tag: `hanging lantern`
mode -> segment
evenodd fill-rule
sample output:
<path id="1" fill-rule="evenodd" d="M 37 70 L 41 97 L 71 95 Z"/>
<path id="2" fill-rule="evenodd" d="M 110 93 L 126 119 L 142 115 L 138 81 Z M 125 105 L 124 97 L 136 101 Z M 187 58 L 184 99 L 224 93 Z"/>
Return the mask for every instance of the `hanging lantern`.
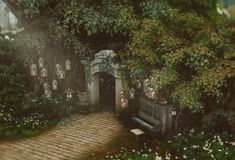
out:
<path id="1" fill-rule="evenodd" d="M 124 100 L 121 104 L 122 109 L 123 108 L 127 108 L 128 106 L 128 100 Z"/>
<path id="2" fill-rule="evenodd" d="M 39 68 L 43 68 L 44 66 L 44 59 L 43 58 L 39 58 L 38 63 Z"/>
<path id="3" fill-rule="evenodd" d="M 61 70 L 59 73 L 58 78 L 60 79 L 64 79 L 65 77 L 65 71 Z"/>
<path id="4" fill-rule="evenodd" d="M 121 103 L 124 103 L 126 100 L 123 98 L 121 98 Z"/>
<path id="5" fill-rule="evenodd" d="M 49 98 L 48 99 L 52 97 L 52 93 L 51 90 L 48 89 L 44 90 L 44 92 L 45 98 Z"/>
<path id="6" fill-rule="evenodd" d="M 149 83 L 149 79 L 145 79 L 147 80 L 144 80 L 143 85 L 143 91 L 146 93 L 148 89 Z"/>
<path id="7" fill-rule="evenodd" d="M 61 71 L 62 71 L 62 66 L 60 64 L 56 64 L 55 68 L 55 72 L 57 76 L 59 76 Z"/>
<path id="8" fill-rule="evenodd" d="M 151 99 L 152 99 L 152 97 L 154 93 L 152 92 L 154 92 L 153 88 L 148 88 L 147 94 L 148 96 L 147 97 Z"/>
<path id="9" fill-rule="evenodd" d="M 73 98 L 72 97 L 72 95 L 74 91 L 72 89 L 68 88 L 65 92 L 66 93 L 66 97 L 69 99 Z"/>
<path id="10" fill-rule="evenodd" d="M 176 116 L 177 114 L 176 108 L 174 106 L 172 109 L 172 116 Z"/>
<path id="11" fill-rule="evenodd" d="M 44 86 L 44 90 L 49 90 L 50 88 L 49 84 L 48 83 L 44 83 L 43 88 Z"/>
<path id="12" fill-rule="evenodd" d="M 136 89 L 132 88 L 129 90 L 129 99 L 134 99 L 135 97 L 135 90 Z"/>
<path id="13" fill-rule="evenodd" d="M 47 69 L 45 68 L 43 68 L 40 73 L 41 75 L 41 77 L 47 77 L 48 75 Z"/>
<path id="14" fill-rule="evenodd" d="M 57 80 L 52 80 L 52 90 L 57 90 L 58 88 L 58 84 Z"/>
<path id="15" fill-rule="evenodd" d="M 31 64 L 30 68 L 30 72 L 31 76 L 37 76 L 37 65 L 35 64 Z"/>
<path id="16" fill-rule="evenodd" d="M 150 94 L 150 98 L 153 99 L 155 98 L 156 94 L 155 90 L 154 92 L 153 90 Z"/>
<path id="17" fill-rule="evenodd" d="M 65 70 L 69 71 L 70 69 L 71 71 L 71 61 L 67 59 L 66 61 L 65 59 Z"/>
<path id="18" fill-rule="evenodd" d="M 140 80 L 139 79 L 136 85 L 137 88 L 140 89 L 142 88 L 142 81 Z"/>

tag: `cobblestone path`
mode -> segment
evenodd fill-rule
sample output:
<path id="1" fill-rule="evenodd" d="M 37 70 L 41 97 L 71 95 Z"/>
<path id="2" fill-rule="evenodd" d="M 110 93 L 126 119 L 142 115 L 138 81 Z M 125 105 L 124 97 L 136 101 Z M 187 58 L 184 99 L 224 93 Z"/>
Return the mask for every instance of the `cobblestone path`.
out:
<path id="1" fill-rule="evenodd" d="M 84 116 L 80 115 L 73 116 L 64 120 L 60 122 L 58 126 L 35 137 L 13 141 L 6 142 L 4 141 L 0 141 L 0 160 L 71 160 L 75 159 L 78 160 L 82 160 L 91 153 L 96 152 L 100 150 L 114 138 L 117 134 L 121 132 L 122 128 L 118 121 L 112 113 L 105 112 L 103 113 L 97 113 Z"/>

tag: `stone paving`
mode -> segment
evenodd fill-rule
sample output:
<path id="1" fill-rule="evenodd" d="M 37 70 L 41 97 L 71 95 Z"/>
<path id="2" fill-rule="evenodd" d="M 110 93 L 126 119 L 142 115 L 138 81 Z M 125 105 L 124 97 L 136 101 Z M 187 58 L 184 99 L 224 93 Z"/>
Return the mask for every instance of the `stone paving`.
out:
<path id="1" fill-rule="evenodd" d="M 113 139 L 116 135 L 122 131 L 122 128 L 118 121 L 112 113 L 105 112 L 101 113 L 97 113 L 86 115 L 76 115 L 68 118 L 59 123 L 59 125 L 54 128 L 50 130 L 45 132 L 38 136 L 30 138 L 13 141 L 0 141 L 0 160 L 75 160 L 82 160 L 86 157 L 92 153 L 100 150 Z"/>

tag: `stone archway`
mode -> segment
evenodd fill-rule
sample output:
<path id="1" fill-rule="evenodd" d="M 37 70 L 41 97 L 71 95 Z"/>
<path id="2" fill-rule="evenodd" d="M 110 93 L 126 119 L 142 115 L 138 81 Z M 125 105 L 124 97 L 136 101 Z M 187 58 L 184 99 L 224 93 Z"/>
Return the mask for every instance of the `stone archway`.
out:
<path id="1" fill-rule="evenodd" d="M 113 57 L 117 56 L 116 55 L 112 50 L 103 50 L 95 54 L 95 58 L 93 61 L 89 62 L 82 62 L 85 66 L 86 70 L 86 74 L 87 90 L 90 96 L 90 105 L 95 107 L 100 105 L 100 95 L 99 88 L 100 90 L 99 77 L 100 73 L 105 72 L 115 77 L 115 109 L 117 110 L 121 105 L 121 100 L 120 93 L 123 88 L 123 84 L 121 74 L 121 68 L 119 64 L 114 64 L 112 61 Z"/>

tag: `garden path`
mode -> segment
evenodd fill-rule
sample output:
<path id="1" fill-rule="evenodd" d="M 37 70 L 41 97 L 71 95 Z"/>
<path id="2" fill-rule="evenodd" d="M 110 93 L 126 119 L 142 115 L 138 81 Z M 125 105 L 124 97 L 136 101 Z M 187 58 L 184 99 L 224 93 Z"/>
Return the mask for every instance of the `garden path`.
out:
<path id="1" fill-rule="evenodd" d="M 90 154 L 102 150 L 106 144 L 110 143 L 115 136 L 122 131 L 122 127 L 118 121 L 112 113 L 103 112 L 101 113 L 97 113 L 86 115 L 75 115 L 68 118 L 59 123 L 59 125 L 54 128 L 50 130 L 45 132 L 38 136 L 30 138 L 13 141 L 0 141 L 0 160 L 74 160 L 72 159 L 82 160 Z"/>

